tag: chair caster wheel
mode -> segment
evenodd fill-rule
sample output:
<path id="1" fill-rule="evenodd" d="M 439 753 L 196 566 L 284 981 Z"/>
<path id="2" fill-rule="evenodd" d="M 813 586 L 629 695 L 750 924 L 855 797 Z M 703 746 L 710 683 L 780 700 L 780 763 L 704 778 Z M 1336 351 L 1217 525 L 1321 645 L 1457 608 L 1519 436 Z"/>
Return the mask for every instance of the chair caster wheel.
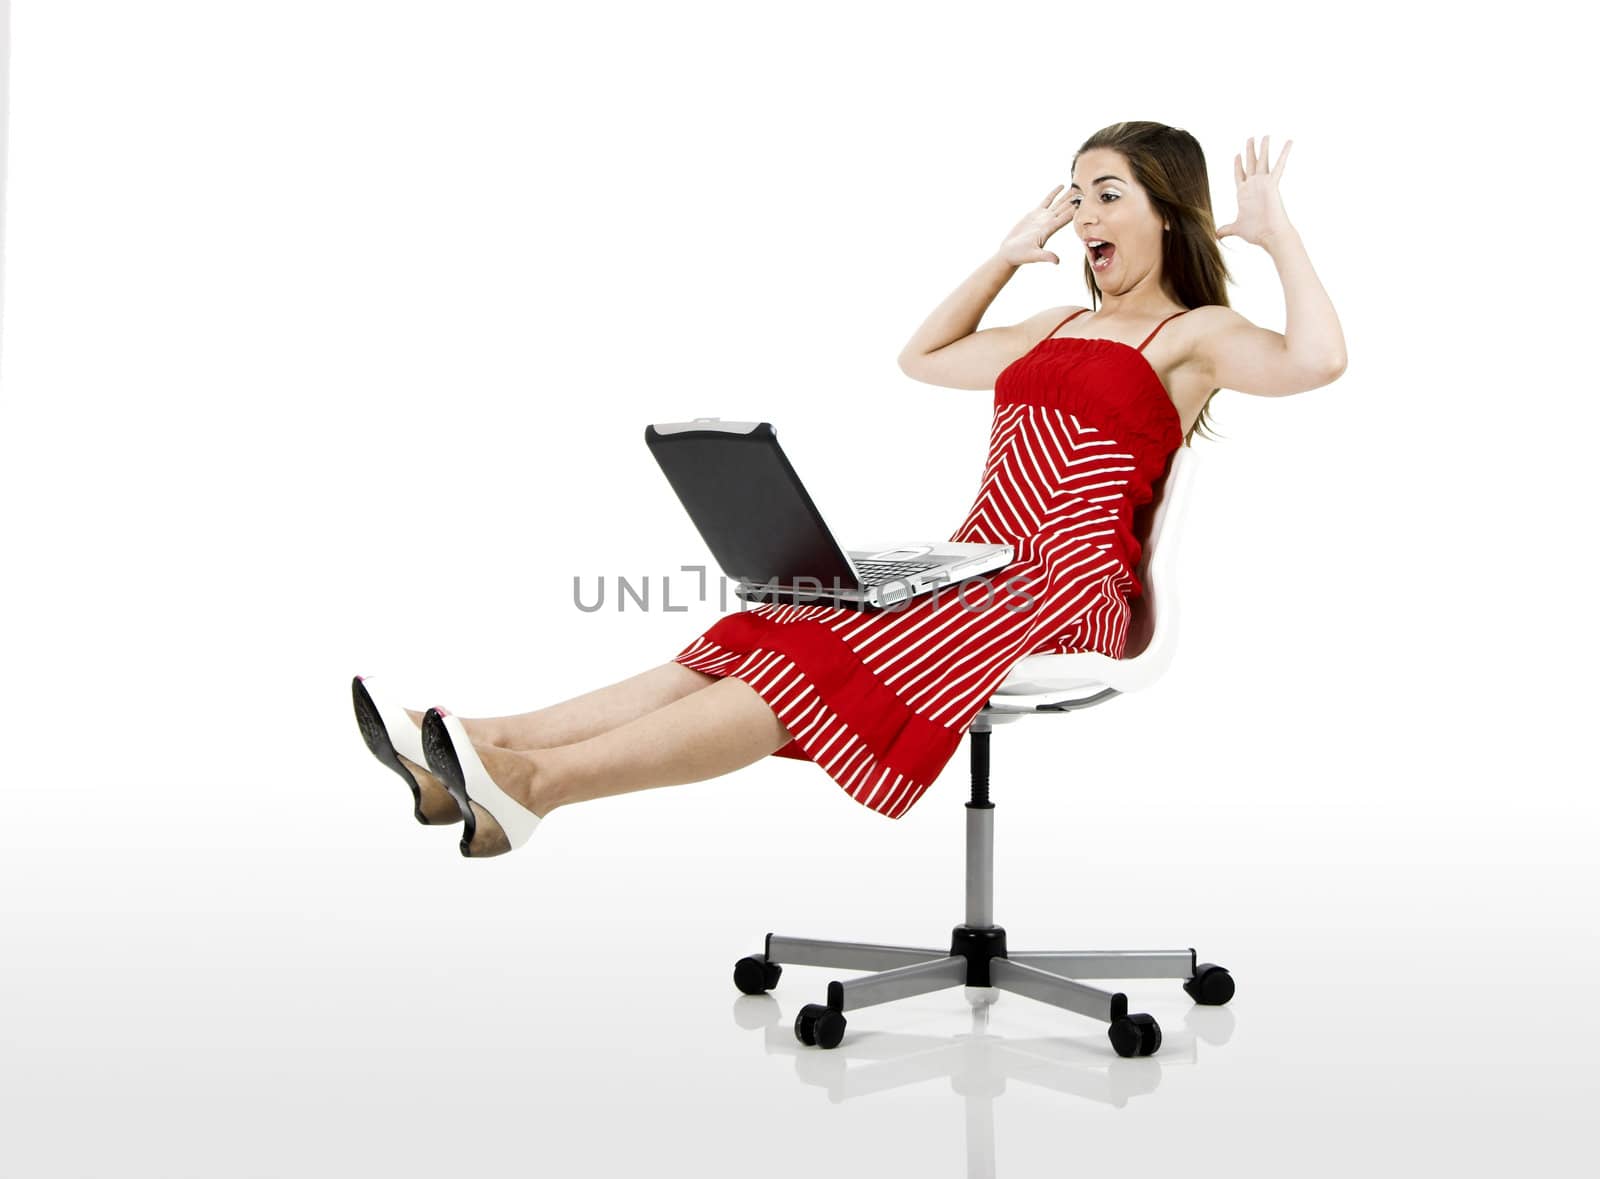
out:
<path id="1" fill-rule="evenodd" d="M 1229 972 L 1223 967 L 1205 962 L 1197 967 L 1194 977 L 1183 983 L 1183 988 L 1199 1005 L 1224 1005 L 1235 995 L 1235 984 Z"/>
<path id="2" fill-rule="evenodd" d="M 762 956 L 747 956 L 736 963 L 733 976 L 736 987 L 746 995 L 764 994 L 777 985 L 782 973 L 781 964 L 766 961 Z"/>
<path id="3" fill-rule="evenodd" d="M 1122 1057 L 1149 1056 L 1156 1052 L 1162 1041 L 1162 1035 L 1158 1024 L 1150 1014 L 1139 1013 L 1121 1018 L 1113 1022 L 1108 1030 L 1108 1036 L 1117 1054 Z"/>
<path id="4" fill-rule="evenodd" d="M 795 1022 L 795 1034 L 802 1044 L 829 1049 L 834 1048 L 841 1042 L 847 1022 L 842 1014 L 824 1005 L 809 1004 L 800 1009 Z"/>

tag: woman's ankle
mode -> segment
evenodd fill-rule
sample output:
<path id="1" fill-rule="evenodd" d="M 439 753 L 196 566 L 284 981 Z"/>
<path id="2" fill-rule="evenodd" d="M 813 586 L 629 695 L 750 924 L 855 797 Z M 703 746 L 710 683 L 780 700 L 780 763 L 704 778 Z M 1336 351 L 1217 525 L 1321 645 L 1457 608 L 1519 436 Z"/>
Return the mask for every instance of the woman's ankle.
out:
<path id="1" fill-rule="evenodd" d="M 474 739 L 474 749 L 497 786 L 518 805 L 542 817 L 556 805 L 547 783 L 547 776 L 542 773 L 538 755 L 530 751 L 514 750 L 491 745 L 481 745 Z"/>

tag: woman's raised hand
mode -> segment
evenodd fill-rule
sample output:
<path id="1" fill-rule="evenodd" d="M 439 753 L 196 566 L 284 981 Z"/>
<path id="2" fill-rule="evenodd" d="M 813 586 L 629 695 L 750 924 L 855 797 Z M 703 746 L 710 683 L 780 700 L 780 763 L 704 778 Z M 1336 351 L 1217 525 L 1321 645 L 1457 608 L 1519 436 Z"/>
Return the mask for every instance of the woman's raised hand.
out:
<path id="1" fill-rule="evenodd" d="M 1014 266 L 1043 261 L 1059 264 L 1060 260 L 1057 255 L 1043 248 L 1050 237 L 1073 219 L 1075 210 L 1066 197 L 1055 199 L 1065 186 L 1057 185 L 1038 206 L 1030 210 L 1005 237 L 998 251 L 998 257 Z"/>
<path id="2" fill-rule="evenodd" d="M 1235 155 L 1235 174 L 1239 214 L 1234 221 L 1216 229 L 1218 241 L 1227 236 L 1236 236 L 1254 245 L 1263 246 L 1275 235 L 1292 230 L 1282 203 L 1280 182 L 1293 140 L 1285 141 L 1275 165 L 1268 167 L 1268 144 L 1270 135 L 1261 138 L 1261 154 L 1257 157 L 1254 137 L 1247 142 L 1247 158 Z"/>

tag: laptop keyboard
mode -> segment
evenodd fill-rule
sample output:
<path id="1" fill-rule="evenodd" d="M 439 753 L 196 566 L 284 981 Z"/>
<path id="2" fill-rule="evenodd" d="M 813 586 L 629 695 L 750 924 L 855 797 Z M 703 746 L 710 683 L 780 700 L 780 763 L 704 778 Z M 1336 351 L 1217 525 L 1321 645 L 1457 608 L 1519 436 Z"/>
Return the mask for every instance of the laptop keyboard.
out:
<path id="1" fill-rule="evenodd" d="M 872 561 L 852 560 L 864 585 L 880 585 L 942 564 L 937 560 L 888 561 Z"/>

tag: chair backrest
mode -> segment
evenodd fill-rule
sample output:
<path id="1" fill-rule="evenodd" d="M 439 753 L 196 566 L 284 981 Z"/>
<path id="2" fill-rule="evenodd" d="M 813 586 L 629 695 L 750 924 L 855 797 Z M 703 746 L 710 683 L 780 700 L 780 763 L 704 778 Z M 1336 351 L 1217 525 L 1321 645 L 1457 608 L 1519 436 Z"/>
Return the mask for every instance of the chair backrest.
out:
<path id="1" fill-rule="evenodd" d="M 1180 445 L 1170 457 L 1166 471 L 1152 485 L 1152 499 L 1135 513 L 1132 528 L 1142 547 L 1136 574 L 1145 593 L 1130 600 L 1131 613 L 1123 658 L 1128 660 L 1148 653 L 1155 655 L 1175 641 L 1177 603 L 1175 590 L 1179 541 L 1183 533 L 1182 523 L 1193 479 L 1194 449 Z"/>
<path id="2" fill-rule="evenodd" d="M 1130 621 L 1122 658 L 1116 660 L 1094 650 L 1062 654 L 1032 654 L 1019 659 L 981 714 L 993 724 L 1041 709 L 1058 712 L 1069 701 L 1082 701 L 1085 705 L 1150 686 L 1162 675 L 1172 659 L 1177 639 L 1178 605 L 1176 577 L 1179 543 L 1197 459 L 1192 449 L 1180 445 L 1169 458 L 1166 470 L 1152 484 L 1152 498 L 1133 515 L 1132 529 L 1142 548 L 1135 571 L 1145 592 L 1130 599 Z"/>

